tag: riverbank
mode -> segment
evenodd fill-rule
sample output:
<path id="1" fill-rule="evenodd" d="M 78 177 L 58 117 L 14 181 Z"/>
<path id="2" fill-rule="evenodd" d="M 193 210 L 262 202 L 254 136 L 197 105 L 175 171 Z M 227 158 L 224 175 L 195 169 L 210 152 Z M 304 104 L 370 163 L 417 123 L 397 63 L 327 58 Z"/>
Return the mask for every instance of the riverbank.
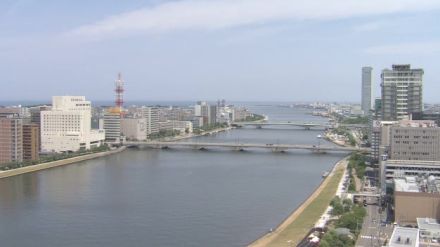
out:
<path id="1" fill-rule="evenodd" d="M 339 185 L 347 166 L 347 157 L 334 164 L 335 165 L 330 174 L 326 177 L 312 194 L 296 209 L 273 231 L 268 233 L 250 244 L 249 247 L 286 246 L 289 244 L 292 246 L 296 246 L 305 236 L 314 225 L 318 222 L 330 203 L 337 191 Z"/>
<path id="2" fill-rule="evenodd" d="M 121 146 L 120 148 L 113 150 L 102 152 L 84 155 L 66 159 L 49 162 L 23 167 L 5 171 L 0 171 L 0 179 L 3 178 L 29 173 L 52 168 L 62 166 L 79 162 L 97 158 L 106 156 L 121 152 L 126 148 Z"/>
<path id="3" fill-rule="evenodd" d="M 14 176 L 37 171 L 43 170 L 75 163 L 83 161 L 97 158 L 121 152 L 127 148 L 125 147 L 121 147 L 117 149 L 109 151 L 91 154 L 84 155 L 60 160 L 49 162 L 18 168 L 5 171 L 0 171 L 0 179 L 3 178 Z M 165 139 L 165 141 L 175 141 L 180 140 L 187 139 L 199 136 L 209 135 L 229 130 L 233 129 L 233 127 L 224 127 L 226 128 L 221 128 L 199 134 L 194 134 L 183 136 L 179 136 Z"/>

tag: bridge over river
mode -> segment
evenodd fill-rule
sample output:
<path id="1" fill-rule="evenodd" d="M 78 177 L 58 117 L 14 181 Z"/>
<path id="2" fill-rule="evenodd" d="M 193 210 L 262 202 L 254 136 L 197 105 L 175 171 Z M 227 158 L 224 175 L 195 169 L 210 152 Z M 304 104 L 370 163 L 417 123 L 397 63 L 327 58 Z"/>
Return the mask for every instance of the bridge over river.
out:
<path id="1" fill-rule="evenodd" d="M 302 122 L 292 122 L 288 121 L 290 122 L 236 122 L 232 123 L 232 126 L 242 127 L 247 126 L 254 126 L 258 128 L 262 128 L 264 126 L 284 126 L 301 127 L 307 130 L 319 128 L 322 129 L 335 128 L 341 126 L 339 127 L 356 128 L 363 128 L 368 127 L 367 125 L 363 124 L 350 124 L 328 123 L 324 123 Z"/>
<path id="2" fill-rule="evenodd" d="M 274 152 L 282 152 L 290 150 L 309 150 L 313 152 L 319 153 L 336 152 L 353 152 L 357 151 L 362 152 L 369 152 L 369 149 L 365 148 L 351 147 L 334 146 L 326 145 L 314 145 L 292 144 L 270 144 L 248 143 L 243 143 L 199 142 L 167 142 L 153 141 L 149 142 L 131 141 L 126 141 L 123 145 L 130 147 L 146 147 L 159 149 L 176 148 L 189 148 L 193 149 L 204 150 L 210 148 L 225 148 L 234 150 L 241 151 L 252 148 L 265 149 L 270 150 Z"/>

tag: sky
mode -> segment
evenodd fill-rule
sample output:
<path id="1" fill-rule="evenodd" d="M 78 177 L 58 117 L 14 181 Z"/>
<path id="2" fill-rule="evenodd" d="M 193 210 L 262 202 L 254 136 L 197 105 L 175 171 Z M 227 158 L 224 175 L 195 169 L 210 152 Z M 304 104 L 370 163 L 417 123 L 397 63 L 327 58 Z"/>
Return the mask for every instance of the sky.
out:
<path id="1" fill-rule="evenodd" d="M 394 64 L 411 64 L 412 68 L 424 68 L 424 101 L 431 103 L 439 103 L 440 79 L 440 0 L 203 0 L 178 0 L 174 1 L 146 0 L 121 1 L 117 0 L 1 0 L 0 5 L 0 86 L 0 101 L 17 100 L 47 100 L 54 95 L 84 95 L 91 100 L 110 100 L 114 98 L 114 81 L 120 71 L 125 81 L 125 100 L 165 101 L 226 99 L 233 101 L 332 101 L 358 102 L 361 96 L 361 66 L 373 66 L 374 96 L 380 96 L 380 71 Z"/>

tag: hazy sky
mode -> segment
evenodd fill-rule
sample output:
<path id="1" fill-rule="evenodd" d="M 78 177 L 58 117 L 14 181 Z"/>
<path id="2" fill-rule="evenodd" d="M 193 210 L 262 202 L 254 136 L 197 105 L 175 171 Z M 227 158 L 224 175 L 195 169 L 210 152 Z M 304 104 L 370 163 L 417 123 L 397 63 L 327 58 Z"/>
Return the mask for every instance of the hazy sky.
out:
<path id="1" fill-rule="evenodd" d="M 126 100 L 188 100 L 225 98 L 229 100 L 266 100 L 289 101 L 316 100 L 360 101 L 361 66 L 372 65 L 376 87 L 375 95 L 379 95 L 380 71 L 394 63 L 407 63 L 425 70 L 424 98 L 428 102 L 439 102 L 440 76 L 440 0 L 207 0 L 203 1 L 191 0 L 170 1 L 150 0 L 123 1 L 118 0 L 1 0 L 0 5 L 0 67 L 1 81 L 0 100 L 47 100 L 53 95 L 84 95 L 91 100 L 113 99 L 114 78 L 121 71 L 126 82 Z"/>

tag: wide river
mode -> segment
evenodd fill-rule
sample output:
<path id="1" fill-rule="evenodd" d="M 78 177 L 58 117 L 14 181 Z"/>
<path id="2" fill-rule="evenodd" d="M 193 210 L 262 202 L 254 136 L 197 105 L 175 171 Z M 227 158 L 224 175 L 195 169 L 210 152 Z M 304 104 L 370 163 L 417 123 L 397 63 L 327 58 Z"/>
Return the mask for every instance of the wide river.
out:
<path id="1" fill-rule="evenodd" d="M 0 179 L 0 246 L 159 246 L 204 246 L 243 246 L 275 227 L 299 205 L 320 184 L 322 172 L 331 168 L 345 154 L 313 154 L 307 151 L 290 151 L 286 153 L 274 153 L 263 150 L 247 150 L 243 152 L 216 149 L 203 151 L 187 149 L 170 150 L 130 149 L 119 154 L 66 166 L 8 178 Z M 194 138 L 194 141 L 270 143 L 318 144 L 317 136 L 323 131 L 294 128 L 269 127 L 261 129 L 247 127 L 204 137 Z M 327 120 L 307 114 L 310 110 L 267 106 L 249 106 L 254 112 L 267 114 L 272 121 L 304 121 L 323 122 Z"/>

